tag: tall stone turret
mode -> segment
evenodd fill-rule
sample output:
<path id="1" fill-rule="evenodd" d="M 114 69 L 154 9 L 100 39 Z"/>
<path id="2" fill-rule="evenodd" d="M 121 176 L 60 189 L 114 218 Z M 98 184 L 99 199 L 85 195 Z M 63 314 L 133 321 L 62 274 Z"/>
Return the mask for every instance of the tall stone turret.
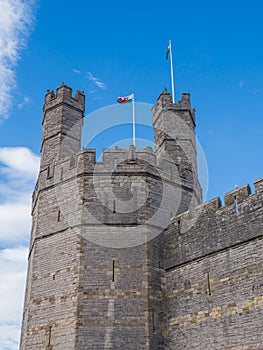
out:
<path id="1" fill-rule="evenodd" d="M 173 103 L 171 94 L 164 88 L 157 101 L 157 104 L 152 108 L 153 116 L 154 138 L 155 153 L 159 163 L 164 159 L 170 160 L 172 168 L 176 166 L 180 177 L 183 191 L 183 196 L 180 208 L 181 213 L 189 208 L 190 202 L 193 208 L 202 202 L 202 191 L 198 179 L 196 155 L 196 140 L 195 129 L 196 125 L 195 114 L 195 110 L 191 106 L 190 97 L 190 93 L 183 93 L 180 101 Z"/>
<path id="2" fill-rule="evenodd" d="M 72 96 L 72 88 L 64 84 L 57 88 L 56 96 L 52 90 L 48 90 L 45 97 L 45 101 L 43 109 L 43 118 L 42 122 L 43 128 L 41 151 L 41 171 L 45 167 L 55 163 L 58 157 L 66 156 L 72 154 L 77 154 L 80 150 L 82 121 L 84 116 L 84 109 L 85 97 L 83 91 L 77 91 L 75 97 Z M 68 145 L 63 145 L 63 151 L 62 148 L 62 143 L 66 136 Z"/>
<path id="3" fill-rule="evenodd" d="M 143 350 L 167 349 L 166 315 L 167 311 L 164 296 L 164 286 L 165 278 L 163 237 L 172 216 L 180 213 L 193 203 L 202 201 L 196 171 L 196 158 L 194 129 L 195 124 L 193 111 L 190 106 L 189 95 L 183 95 L 182 100 L 176 104 L 171 104 L 171 95 L 164 91 L 153 108 L 153 123 L 155 130 L 155 151 L 149 147 L 138 150 L 132 146 L 127 150 L 118 148 L 104 150 L 102 162 L 96 162 L 95 150 L 87 149 L 80 150 L 81 128 L 84 106 L 84 95 L 79 91 L 73 99 L 70 87 L 63 85 L 57 89 L 57 94 L 48 91 L 44 107 L 42 153 L 40 174 L 33 196 L 32 214 L 33 218 L 21 344 L 21 350 L 49 349 L 60 350 L 108 349 Z"/>
<path id="4" fill-rule="evenodd" d="M 54 334 L 56 334 L 56 348 L 73 349 L 75 345 L 75 335 L 77 304 L 77 287 L 79 262 L 78 258 L 79 250 L 79 236 L 71 230 L 68 223 L 64 218 L 57 200 L 55 172 L 57 162 L 64 157 L 72 155 L 80 151 L 81 129 L 82 119 L 84 115 L 84 93 L 79 90 L 73 98 L 71 88 L 63 83 L 57 90 L 55 95 L 53 91 L 47 92 L 43 109 L 43 131 L 41 147 L 41 162 L 39 175 L 32 199 L 32 229 L 28 264 L 27 283 L 20 349 L 53 349 Z M 60 176 L 63 180 L 62 171 Z"/>

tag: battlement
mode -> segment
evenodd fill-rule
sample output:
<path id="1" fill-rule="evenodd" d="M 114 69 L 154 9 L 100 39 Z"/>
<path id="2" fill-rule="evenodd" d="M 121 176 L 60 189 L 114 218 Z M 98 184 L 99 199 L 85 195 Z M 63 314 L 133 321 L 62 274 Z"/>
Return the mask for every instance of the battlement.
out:
<path id="1" fill-rule="evenodd" d="M 104 149 L 101 160 L 97 161 L 95 149 L 81 149 L 82 124 L 84 113 L 84 94 L 80 90 L 73 96 L 70 86 L 63 84 L 55 92 L 49 90 L 45 97 L 41 163 L 39 175 L 32 200 L 32 229 L 29 253 L 27 283 L 20 350 L 51 349 L 136 349 L 140 350 L 173 349 L 243 349 L 262 348 L 263 340 L 259 326 L 262 322 L 263 287 L 262 283 L 263 213 L 263 177 L 254 182 L 255 192 L 251 193 L 249 184 L 225 193 L 223 206 L 219 196 L 201 205 L 201 189 L 198 181 L 196 161 L 195 112 L 191 105 L 189 93 L 183 93 L 180 101 L 172 104 L 172 96 L 164 89 L 153 108 L 154 148 L 137 149 L 132 145 L 127 149 L 122 148 Z"/>
<path id="2" fill-rule="evenodd" d="M 193 182 L 189 180 L 190 173 L 188 174 L 187 163 L 185 166 L 181 164 L 180 159 L 176 159 L 172 161 L 168 159 L 157 158 L 151 147 L 147 147 L 143 149 L 136 149 L 132 144 L 129 149 L 125 149 L 116 147 L 111 149 L 104 149 L 103 152 L 101 161 L 96 161 L 96 150 L 83 148 L 80 152 L 75 155 L 69 155 L 57 160 L 56 164 L 50 170 L 50 166 L 46 166 L 40 174 L 39 188 L 44 188 L 54 182 L 54 174 L 63 172 L 63 179 L 65 179 L 66 173 L 68 178 L 82 173 L 92 172 L 96 173 L 97 172 L 109 173 L 114 172 L 152 172 L 156 175 L 158 173 L 160 178 L 165 181 L 174 182 L 180 186 L 192 188 Z M 56 183 L 62 176 L 55 176 Z"/>
<path id="3" fill-rule="evenodd" d="M 194 191 L 197 203 L 201 203 L 201 192 L 197 177 L 195 137 L 192 110 L 190 102 L 190 94 L 184 93 L 181 100 L 173 105 L 171 96 L 165 89 L 159 98 L 157 104 L 160 108 L 162 114 L 154 127 L 155 134 L 154 151 L 149 146 L 142 150 L 136 149 L 132 146 L 128 150 L 116 148 L 103 150 L 102 161 L 96 162 L 96 154 L 94 150 L 80 150 L 82 127 L 84 112 L 84 93 L 78 90 L 73 98 L 72 89 L 63 83 L 56 91 L 55 95 L 53 91 L 48 91 L 45 98 L 43 121 L 43 129 L 41 151 L 41 178 L 39 184 L 41 190 L 52 183 L 52 173 L 63 172 L 63 180 L 66 175 L 73 176 L 75 171 L 78 175 L 87 172 L 118 172 L 127 173 L 144 172 L 146 177 L 150 174 L 175 184 L 178 188 L 183 187 L 183 191 L 188 191 L 187 198 Z M 171 110 L 159 106 L 171 105 Z M 59 181 L 61 175 L 54 180 Z M 186 204 L 181 211 L 187 209 Z M 174 108 L 177 113 L 172 113 Z M 168 135 L 171 129 L 172 134 Z M 189 202 L 189 198 L 184 201 Z"/>
<path id="4" fill-rule="evenodd" d="M 85 106 L 85 96 L 83 91 L 77 91 L 74 98 L 72 95 L 72 88 L 62 83 L 62 85 L 58 87 L 55 95 L 53 90 L 46 93 L 43 111 L 43 116 L 42 123 L 43 127 L 42 136 L 41 151 L 42 155 L 41 160 L 41 169 L 53 163 L 55 159 L 59 156 L 69 155 L 78 153 L 80 150 L 81 137 Z"/>
<path id="5" fill-rule="evenodd" d="M 56 93 L 55 95 L 53 90 L 48 90 L 45 97 L 45 100 L 43 109 L 44 113 L 48 110 L 62 103 L 67 104 L 75 108 L 84 112 L 85 96 L 83 91 L 76 90 L 75 96 L 72 96 L 72 88 L 66 84 L 62 83 L 63 84 L 56 89 Z"/>
<path id="6" fill-rule="evenodd" d="M 191 260 L 197 259 L 220 250 L 234 246 L 263 235 L 263 229 L 262 225 L 263 215 L 263 176 L 254 182 L 255 189 L 255 193 L 251 193 L 250 187 L 248 184 L 227 193 L 224 197 L 224 205 L 222 205 L 221 199 L 218 197 L 196 207 L 192 212 L 188 211 L 181 214 L 171 219 L 171 226 L 166 235 L 168 249 L 166 258 L 167 268 L 186 263 Z"/>
<path id="7" fill-rule="evenodd" d="M 183 92 L 181 98 L 178 102 L 174 103 L 172 101 L 172 95 L 168 92 L 167 91 L 166 86 L 163 91 L 159 96 L 157 100 L 157 103 L 152 107 L 152 111 L 154 119 L 154 121 L 159 114 L 161 109 L 177 111 L 177 112 L 181 111 L 182 112 L 188 111 L 190 114 L 193 120 L 193 121 L 195 125 L 195 110 L 191 105 L 190 97 L 190 93 L 185 92 L 184 94 Z"/>
<path id="8" fill-rule="evenodd" d="M 263 191 L 263 177 L 261 177 L 259 178 L 254 181 L 254 185 L 256 193 L 262 193 Z"/>
<path id="9" fill-rule="evenodd" d="M 187 209 L 191 201 L 192 197 L 196 195 L 195 191 L 194 184 L 186 175 L 182 165 L 176 163 L 169 160 L 157 158 L 151 147 L 147 147 L 144 149 L 136 149 L 132 144 L 129 149 L 125 149 L 116 147 L 112 149 L 104 149 L 101 162 L 96 160 L 96 150 L 83 148 L 80 152 L 75 155 L 68 155 L 57 160 L 54 165 L 49 165 L 41 169 L 39 176 L 38 183 L 34 192 L 32 207 L 35 208 L 40 193 L 54 186 L 60 186 L 60 184 L 69 184 L 71 182 L 78 182 L 79 186 L 83 187 L 82 191 L 82 197 L 85 198 L 90 194 L 90 190 L 86 188 L 87 181 L 110 181 L 109 186 L 112 180 L 122 188 L 124 183 L 133 183 L 137 187 L 141 180 L 146 181 L 146 183 L 154 182 L 157 189 L 157 182 L 161 187 L 165 186 L 166 190 L 165 199 L 174 203 L 167 208 L 168 217 L 167 222 L 169 223 L 171 212 L 175 213 L 179 211 L 183 211 Z M 105 187 L 102 186 L 102 197 L 104 196 L 103 191 Z M 171 189 L 176 187 L 176 190 Z M 105 194 L 107 197 L 107 190 Z"/>
<path id="10" fill-rule="evenodd" d="M 251 189 L 249 185 L 248 184 L 241 187 L 231 191 L 225 194 L 224 198 L 224 202 L 226 206 L 229 206 L 233 204 L 238 204 L 243 202 L 251 193 Z"/>
<path id="11" fill-rule="evenodd" d="M 227 210 L 227 208 L 233 209 L 235 206 L 235 211 L 238 211 L 243 206 L 241 206 L 249 197 L 257 195 L 263 194 L 263 177 L 262 177 L 254 181 L 255 193 L 253 194 L 251 193 L 251 189 L 249 184 L 244 185 L 226 193 L 224 196 L 224 205 L 222 205 L 222 202 L 219 196 L 206 202 L 201 204 L 195 208 L 193 213 L 186 212 L 179 215 L 171 219 L 171 222 L 174 223 L 183 218 L 187 219 L 193 217 L 198 217 L 201 211 L 203 213 L 205 212 L 210 213 L 211 210 L 217 211 L 218 210 Z M 263 207 L 263 201 L 262 204 Z"/>

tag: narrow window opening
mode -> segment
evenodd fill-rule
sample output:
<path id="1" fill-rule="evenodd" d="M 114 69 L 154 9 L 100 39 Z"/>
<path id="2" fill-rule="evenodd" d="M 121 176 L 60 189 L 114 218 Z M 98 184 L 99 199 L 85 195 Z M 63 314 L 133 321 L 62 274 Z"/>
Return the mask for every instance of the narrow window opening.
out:
<path id="1" fill-rule="evenodd" d="M 61 212 L 62 211 L 58 210 L 58 214 L 57 221 L 59 222 L 61 218 Z"/>
<path id="2" fill-rule="evenodd" d="M 238 205 L 237 198 L 238 197 L 234 196 L 235 210 L 237 213 L 238 211 Z"/>
<path id="3" fill-rule="evenodd" d="M 154 334 L 155 330 L 155 318 L 154 320 L 155 316 L 154 309 L 152 309 L 152 331 Z"/>
<path id="4" fill-rule="evenodd" d="M 54 167 L 52 165 L 48 165 L 47 170 L 47 179 L 52 178 L 53 177 Z"/>
<path id="5" fill-rule="evenodd" d="M 112 282 L 115 282 L 115 260 L 113 260 L 112 263 Z"/>
<path id="6" fill-rule="evenodd" d="M 113 212 L 115 215 L 116 211 L 116 203 L 114 199 L 113 204 Z"/>
<path id="7" fill-rule="evenodd" d="M 48 165 L 47 170 L 47 178 L 50 178 L 50 165 Z"/>
<path id="8" fill-rule="evenodd" d="M 62 166 L 60 176 L 60 180 L 63 180 L 63 168 Z"/>
<path id="9" fill-rule="evenodd" d="M 48 340 L 48 349 L 51 345 L 51 341 L 52 331 L 52 326 L 49 327 Z"/>
<path id="10" fill-rule="evenodd" d="M 178 227 L 178 231 L 180 235 L 181 233 L 181 220 L 179 220 L 177 221 Z"/>
<path id="11" fill-rule="evenodd" d="M 207 284 L 208 290 L 207 288 L 208 294 L 210 297 L 212 294 L 211 289 L 210 276 L 210 272 L 207 272 Z"/>
<path id="12" fill-rule="evenodd" d="M 53 280 L 55 280 L 55 273 L 53 276 Z"/>
<path id="13" fill-rule="evenodd" d="M 117 169 L 117 163 L 115 158 L 114 161 L 114 173 Z"/>

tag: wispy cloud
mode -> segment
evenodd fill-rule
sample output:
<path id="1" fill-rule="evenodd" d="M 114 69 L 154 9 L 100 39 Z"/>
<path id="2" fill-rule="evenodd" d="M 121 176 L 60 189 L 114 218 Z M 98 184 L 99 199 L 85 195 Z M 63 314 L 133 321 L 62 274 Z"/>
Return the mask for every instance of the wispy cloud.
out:
<path id="1" fill-rule="evenodd" d="M 73 68 L 72 67 L 72 71 L 77 74 L 80 74 L 80 70 Z"/>
<path id="2" fill-rule="evenodd" d="M 93 86 L 99 87 L 97 88 L 105 90 L 106 89 L 106 85 L 105 83 L 101 81 L 102 80 L 94 76 L 91 72 L 87 72 L 87 76 L 89 80 L 90 81 L 95 85 Z"/>
<path id="3" fill-rule="evenodd" d="M 244 85 L 244 81 L 242 80 L 240 81 L 239 82 L 239 86 L 241 89 Z"/>
<path id="4" fill-rule="evenodd" d="M 86 78 L 88 78 L 89 83 L 88 86 L 88 92 L 91 96 L 100 90 L 106 90 L 107 88 L 106 84 L 99 78 L 95 76 L 89 71 L 84 74 L 85 79 Z M 79 75 L 83 76 L 82 72 L 78 69 L 74 68 L 72 68 L 73 73 L 77 74 L 75 75 Z M 95 96 L 97 97 L 92 97 L 97 99 L 101 97 Z"/>
<path id="5" fill-rule="evenodd" d="M 18 106 L 20 109 L 29 104 L 30 100 L 29 97 L 25 96 L 24 97 L 22 101 L 22 102 L 19 103 Z"/>
<path id="6" fill-rule="evenodd" d="M 12 102 L 12 91 L 15 87 L 16 83 L 15 78 L 15 68 L 19 59 L 20 52 L 26 45 L 27 40 L 34 22 L 34 8 L 37 0 L 0 0 L 0 80 L 0 84 L 1 88 L 0 93 L 0 121 L 7 118 Z"/>

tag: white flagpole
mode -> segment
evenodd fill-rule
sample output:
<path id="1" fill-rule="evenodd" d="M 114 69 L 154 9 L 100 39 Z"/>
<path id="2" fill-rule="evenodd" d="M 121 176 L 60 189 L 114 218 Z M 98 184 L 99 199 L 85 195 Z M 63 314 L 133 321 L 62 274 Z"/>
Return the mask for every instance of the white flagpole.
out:
<path id="1" fill-rule="evenodd" d="M 133 126 L 132 124 L 133 128 L 133 144 L 135 148 L 136 146 L 136 140 L 135 125 L 135 109 L 134 96 L 134 92 L 132 95 L 132 122 Z"/>
<path id="2" fill-rule="evenodd" d="M 172 47 L 171 40 L 169 40 L 169 44 L 170 58 L 170 63 L 171 73 L 171 77 L 172 93 L 172 98 L 174 104 L 175 102 L 175 98 L 174 83 L 173 65 L 172 54 Z"/>

